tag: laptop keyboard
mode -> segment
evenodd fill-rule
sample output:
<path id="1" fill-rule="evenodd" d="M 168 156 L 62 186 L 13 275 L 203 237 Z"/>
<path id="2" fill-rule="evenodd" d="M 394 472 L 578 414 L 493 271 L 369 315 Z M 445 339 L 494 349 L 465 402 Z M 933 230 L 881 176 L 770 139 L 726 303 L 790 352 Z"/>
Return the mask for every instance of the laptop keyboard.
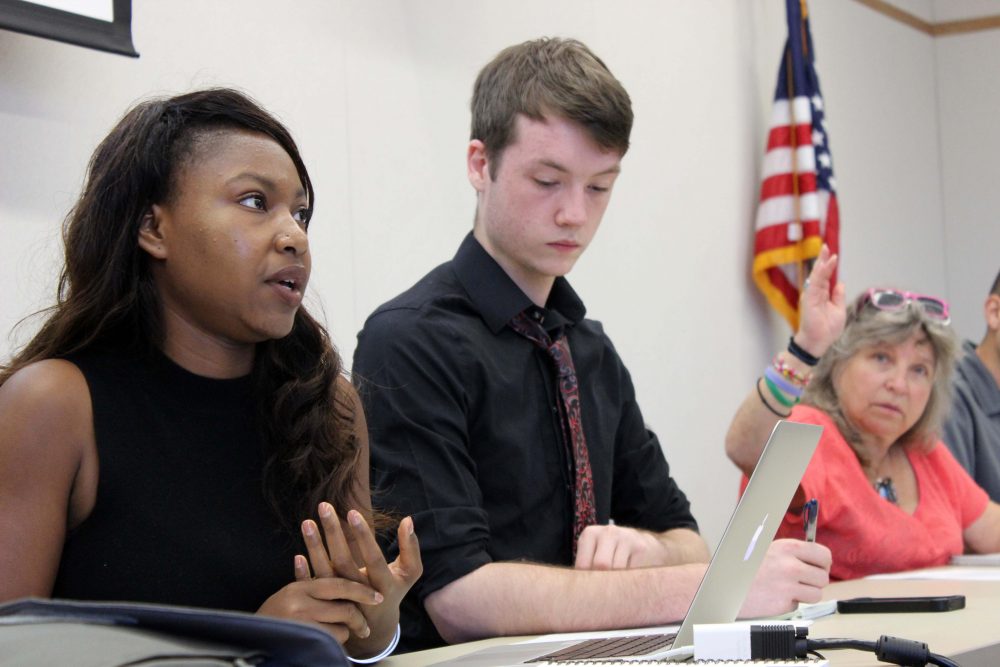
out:
<path id="1" fill-rule="evenodd" d="M 646 655 L 663 649 L 670 648 L 677 633 L 667 633 L 586 640 L 569 647 L 540 656 L 526 662 L 535 662 L 614 658 Z"/>

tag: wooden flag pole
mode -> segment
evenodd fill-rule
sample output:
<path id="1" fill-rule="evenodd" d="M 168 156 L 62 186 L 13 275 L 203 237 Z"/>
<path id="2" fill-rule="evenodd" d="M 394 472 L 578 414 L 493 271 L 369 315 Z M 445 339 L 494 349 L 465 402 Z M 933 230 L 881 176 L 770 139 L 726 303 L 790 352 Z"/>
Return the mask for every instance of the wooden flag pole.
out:
<path id="1" fill-rule="evenodd" d="M 809 55 L 809 45 L 806 36 L 806 21 L 808 14 L 807 0 L 800 0 L 800 19 L 799 23 L 800 37 L 800 42 L 802 46 L 803 57 L 808 63 Z M 804 227 L 802 233 L 802 238 L 799 242 L 800 246 L 800 252 L 797 267 L 798 287 L 800 299 L 804 288 L 806 268 L 801 256 L 801 244 L 804 238 Z M 798 183 L 796 182 L 796 215 L 801 228 L 801 217 L 798 208 Z M 795 177 L 797 179 L 797 173 Z"/>
<path id="2" fill-rule="evenodd" d="M 800 0 L 800 34 L 801 32 L 800 38 L 803 48 L 803 56 L 808 62 L 809 56 L 809 46 L 808 41 L 806 38 L 806 31 L 805 22 L 808 17 L 808 13 L 807 0 Z"/>
<path id="3" fill-rule="evenodd" d="M 802 224 L 799 185 L 799 177 L 797 161 L 797 122 L 794 105 L 795 101 L 795 91 L 791 49 L 790 44 L 785 54 L 786 62 L 786 83 L 788 92 L 789 108 L 790 130 L 791 164 L 793 207 L 794 223 L 798 225 L 799 238 L 795 242 L 800 245 L 802 241 L 803 229 Z M 798 290 L 800 297 L 804 284 L 804 268 L 801 256 L 801 247 L 796 261 Z"/>

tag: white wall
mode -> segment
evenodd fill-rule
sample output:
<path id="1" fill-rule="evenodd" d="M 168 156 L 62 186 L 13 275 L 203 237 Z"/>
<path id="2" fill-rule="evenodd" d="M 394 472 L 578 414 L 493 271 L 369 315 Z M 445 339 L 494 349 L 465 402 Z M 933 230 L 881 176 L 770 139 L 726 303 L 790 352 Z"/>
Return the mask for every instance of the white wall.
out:
<path id="1" fill-rule="evenodd" d="M 135 44 L 143 57 L 133 60 L 0 31 L 0 284 L 0 331 L 4 337 L 18 319 L 51 302 L 59 257 L 58 226 L 79 188 L 88 154 L 131 101 L 151 93 L 177 92 L 208 84 L 238 85 L 258 98 L 294 130 L 318 190 L 318 210 L 311 232 L 315 257 L 310 302 L 323 309 L 336 341 L 349 360 L 355 335 L 369 311 L 451 256 L 471 222 L 475 200 L 463 174 L 471 83 L 480 66 L 505 45 L 544 34 L 580 37 L 600 55 L 631 92 L 637 117 L 631 150 L 598 239 L 572 276 L 593 317 L 603 320 L 634 376 L 646 418 L 660 436 L 676 475 L 691 497 L 709 543 L 716 543 L 736 498 L 737 474 L 723 454 L 722 442 L 729 417 L 787 331 L 767 310 L 748 279 L 759 166 L 785 26 L 781 0 L 629 0 L 509 0 L 503 4 L 457 0 L 307 0 L 281 5 L 265 0 L 145 0 L 133 3 Z M 813 27 L 842 208 L 843 277 L 852 293 L 871 283 L 888 283 L 948 295 L 951 246 L 966 239 L 944 229 L 933 39 L 844 0 L 812 0 Z M 0 340 L 0 358 L 5 358 L 34 331 L 30 325 Z M 959 70 L 965 54 L 953 48 L 950 55 Z"/>
<path id="2" fill-rule="evenodd" d="M 983 303 L 1000 268 L 1000 126 L 1000 78 L 997 73 L 1000 62 L 1000 30 L 935 39 L 942 162 L 942 189 L 945 206 L 945 253 L 954 326 L 959 334 L 978 343 L 985 332 Z"/>
<path id="3" fill-rule="evenodd" d="M 1000 15 L 1000 0 L 906 0 L 906 2 L 931 2 L 931 17 L 922 14 L 922 18 L 935 22 L 945 22 L 967 20 L 990 16 Z M 893 0 L 893 4 L 898 4 L 904 0 Z"/>

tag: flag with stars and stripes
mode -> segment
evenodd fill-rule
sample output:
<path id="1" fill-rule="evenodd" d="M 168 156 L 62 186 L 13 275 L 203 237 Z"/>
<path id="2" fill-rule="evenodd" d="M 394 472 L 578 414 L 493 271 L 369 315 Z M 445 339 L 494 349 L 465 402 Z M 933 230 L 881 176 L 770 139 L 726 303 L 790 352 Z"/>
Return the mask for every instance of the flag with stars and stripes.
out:
<path id="1" fill-rule="evenodd" d="M 814 53 L 805 0 L 786 0 L 789 33 L 778 78 L 763 169 L 761 189 L 755 228 L 753 275 L 755 283 L 770 303 L 789 323 L 794 331 L 799 327 L 798 305 L 800 289 L 813 259 L 817 257 L 824 241 L 835 254 L 839 249 L 839 216 L 829 143 L 824 120 L 824 107 L 814 63 Z M 830 285 L 837 284 L 835 274 Z"/>

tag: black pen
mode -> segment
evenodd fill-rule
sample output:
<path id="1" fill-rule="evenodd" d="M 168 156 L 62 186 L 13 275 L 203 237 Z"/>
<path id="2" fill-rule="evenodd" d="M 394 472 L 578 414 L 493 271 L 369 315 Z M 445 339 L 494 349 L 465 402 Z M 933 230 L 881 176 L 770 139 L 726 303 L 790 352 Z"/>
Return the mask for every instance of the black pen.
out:
<path id="1" fill-rule="evenodd" d="M 815 542 L 816 536 L 816 530 L 818 515 L 818 500 L 815 497 L 806 503 L 804 507 L 804 518 L 805 540 L 808 542 Z"/>

